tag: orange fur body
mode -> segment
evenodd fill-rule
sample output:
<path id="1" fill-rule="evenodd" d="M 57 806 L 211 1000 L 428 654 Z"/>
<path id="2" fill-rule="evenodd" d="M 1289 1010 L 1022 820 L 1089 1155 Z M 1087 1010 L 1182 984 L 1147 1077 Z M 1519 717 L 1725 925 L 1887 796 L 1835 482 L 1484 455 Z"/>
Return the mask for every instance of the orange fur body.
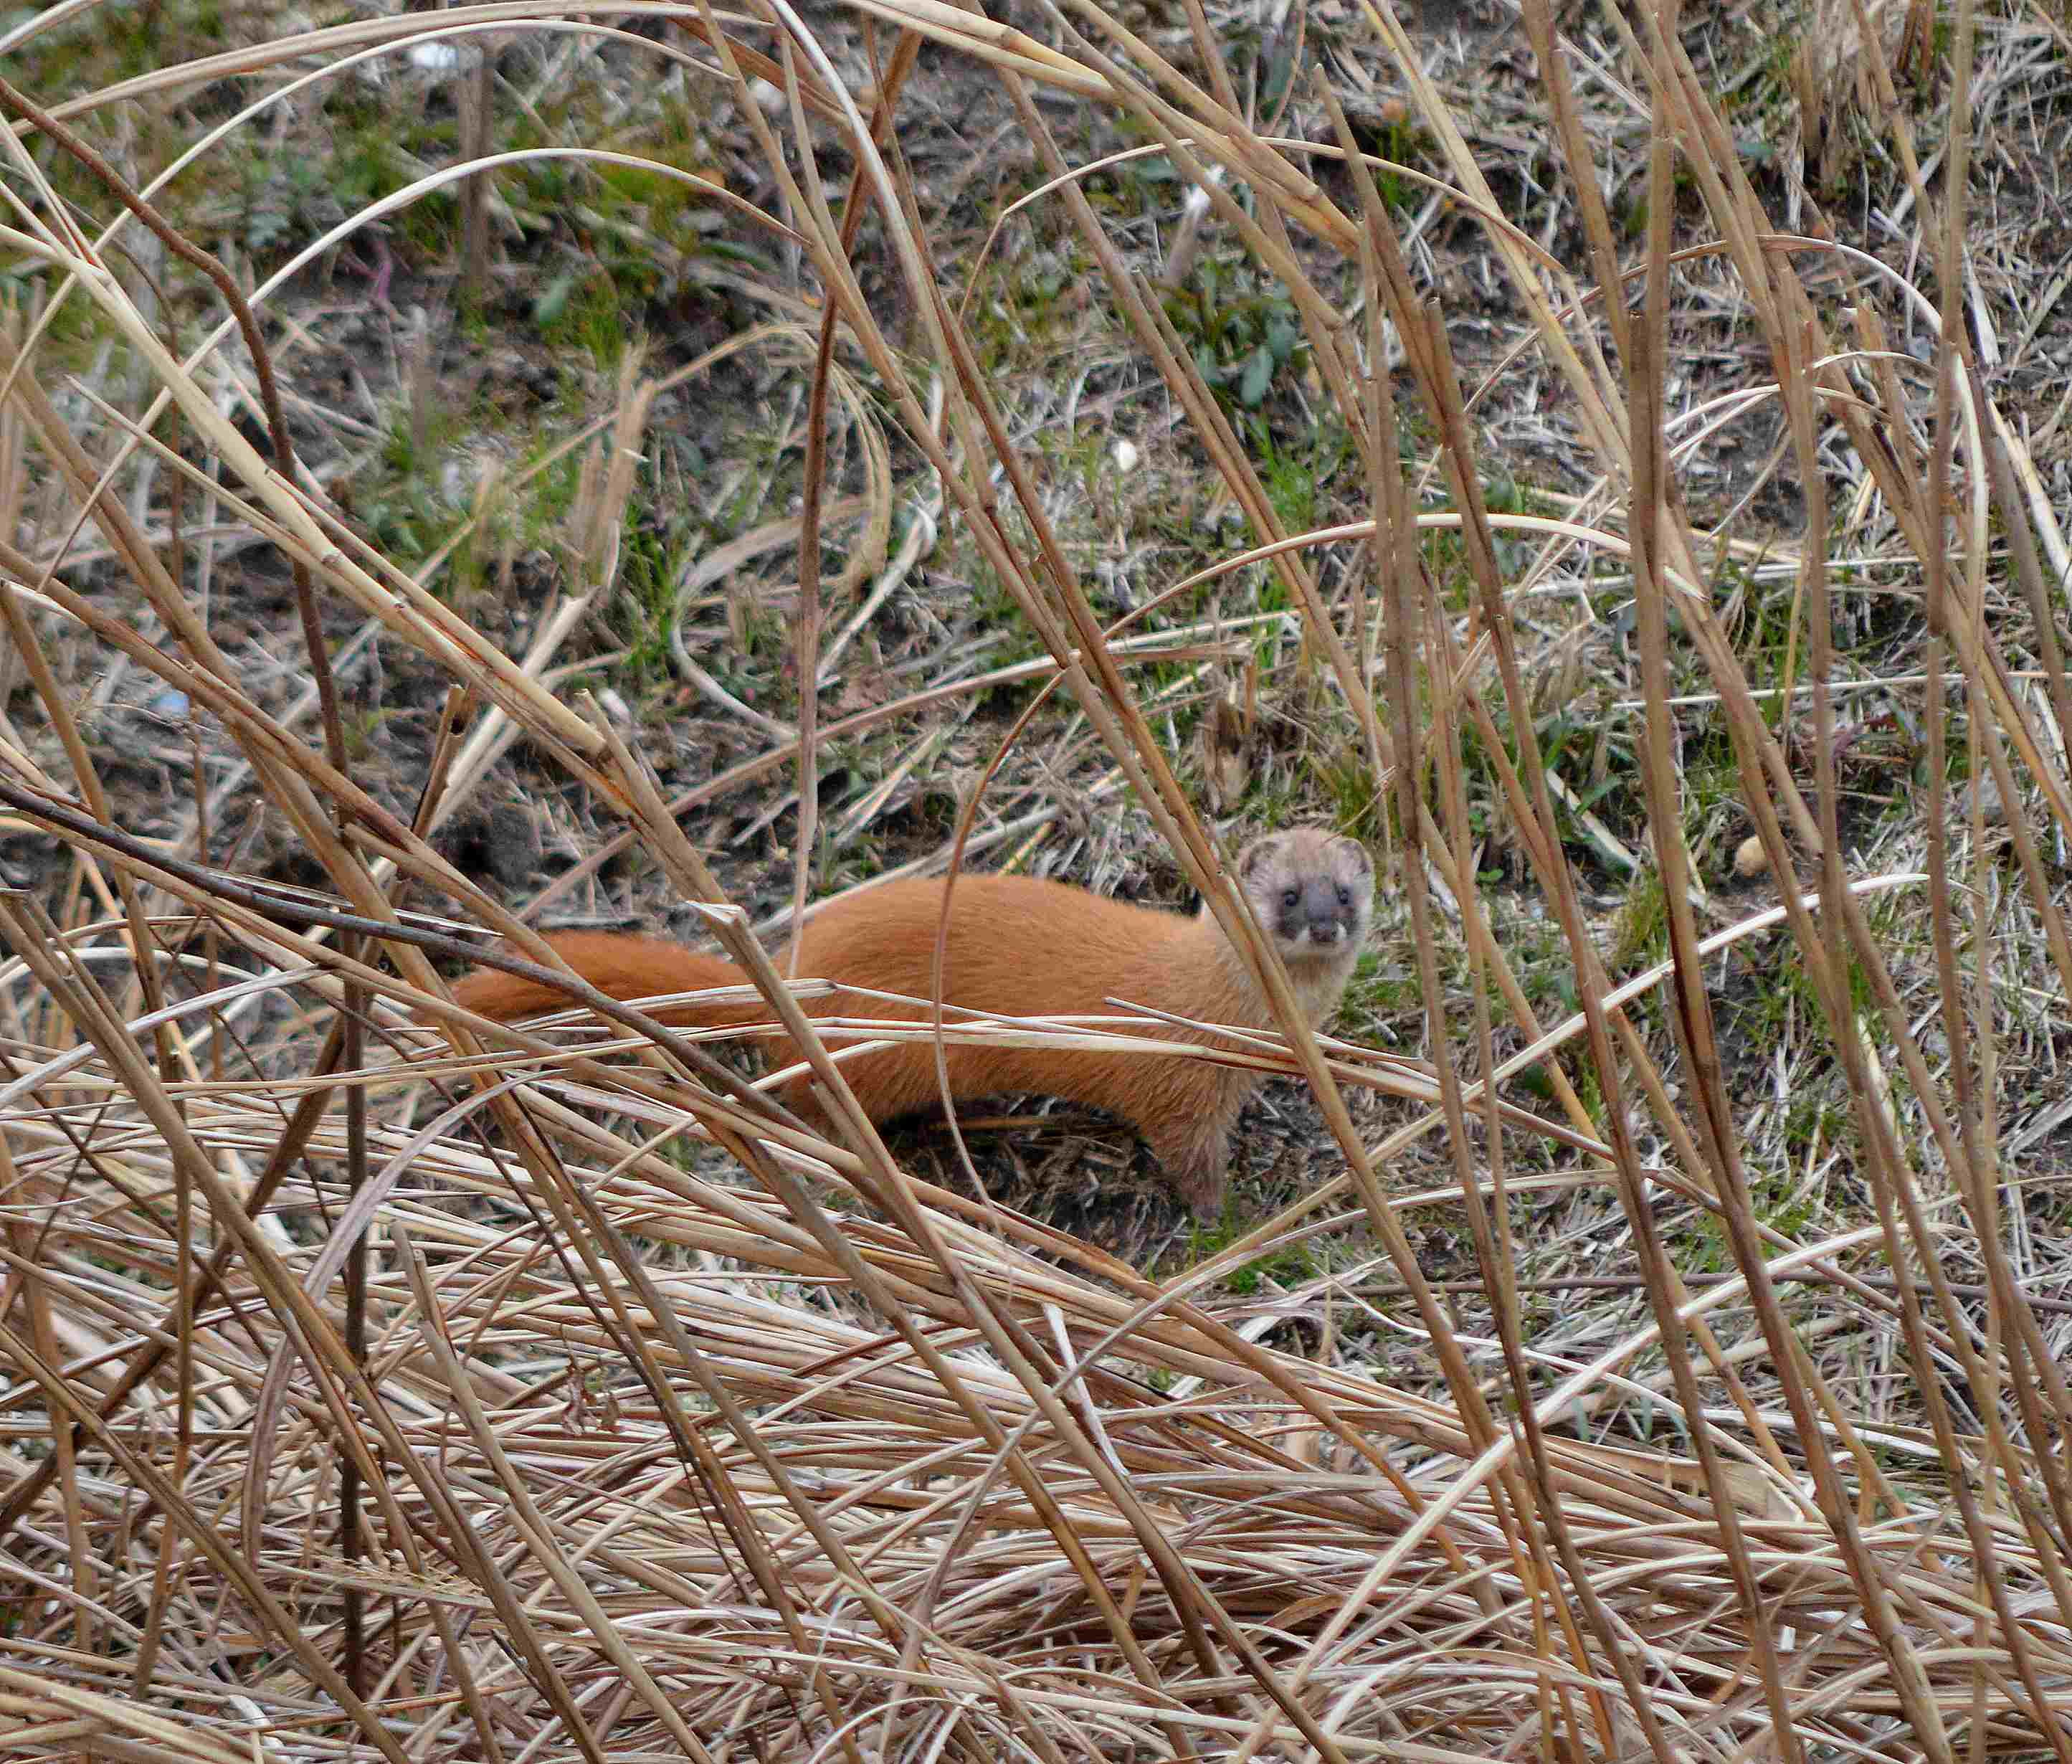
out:
<path id="1" fill-rule="evenodd" d="M 951 1006 L 1012 1017 L 1117 1016 L 1110 997 L 1206 1022 L 1270 1030 L 1275 1021 L 1263 991 L 1212 917 L 1140 907 L 1056 882 L 1016 877 L 964 876 L 955 887 L 943 965 L 944 1001 Z M 1016 1093 L 1049 1094 L 1106 1109 L 1134 1125 L 1198 1214 L 1220 1211 L 1231 1129 L 1258 1076 L 1193 1059 L 949 1043 L 944 1048 L 952 1100 Z M 944 884 L 934 879 L 895 882 L 834 899 L 806 922 L 796 972 L 837 983 L 832 995 L 800 1001 L 807 1015 L 928 1022 L 928 1005 L 856 995 L 843 987 L 929 999 Z M 598 990 L 621 1001 L 746 983 L 745 974 L 725 959 L 639 935 L 566 931 L 547 938 L 561 959 Z M 1367 926 L 1372 871 L 1363 849 L 1336 839 L 1329 860 L 1359 882 L 1354 915 L 1330 947 L 1278 940 L 1297 996 L 1313 1026 L 1335 1008 Z M 941 1106 L 934 1046 L 921 1040 L 842 1059 L 840 1067 L 864 1111 L 878 1123 Z M 455 988 L 460 1005 L 497 1021 L 566 1007 L 565 996 L 520 977 L 479 969 Z M 657 1009 L 656 1019 L 671 1026 L 711 1027 L 768 1021 L 769 1007 L 759 999 L 734 1005 L 695 1003 Z M 1258 910 L 1263 874 L 1261 849 L 1329 836 L 1287 833 L 1250 848 L 1240 868 Z M 785 1104 L 808 1119 L 823 1118 L 804 1075 L 783 1088 Z M 775 1030 L 752 1037 L 772 1063 L 789 1063 L 797 1057 L 788 1037 Z M 1215 1045 L 1216 1038 L 1148 1024 L 1128 1033 Z M 1294 861 L 1314 861 L 1318 853 L 1302 845 Z"/>

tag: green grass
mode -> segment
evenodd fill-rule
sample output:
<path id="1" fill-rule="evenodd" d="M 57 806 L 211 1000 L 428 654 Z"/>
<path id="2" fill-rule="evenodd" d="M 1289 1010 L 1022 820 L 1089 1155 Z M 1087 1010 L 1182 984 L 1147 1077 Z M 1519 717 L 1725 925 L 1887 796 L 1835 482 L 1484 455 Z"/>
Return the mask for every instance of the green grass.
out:
<path id="1" fill-rule="evenodd" d="M 1616 936 L 1608 964 L 1614 976 L 1624 974 L 1665 960 L 1669 952 L 1667 895 L 1659 871 L 1650 865 L 1633 878 L 1626 891 L 1618 918 Z"/>
<path id="2" fill-rule="evenodd" d="M 674 671 L 670 653 L 670 633 L 676 615 L 675 585 L 688 553 L 680 531 L 675 537 L 649 520 L 629 523 L 621 539 L 616 604 L 617 621 L 627 634 L 627 655 L 618 671 L 619 684 L 631 694 L 643 695 L 674 683 Z"/>
<path id="3" fill-rule="evenodd" d="M 1361 954 L 1348 985 L 1342 1009 L 1349 1016 L 1388 1020 L 1422 1008 L 1415 965 L 1406 960 L 1386 963 L 1378 952 L 1371 949 Z"/>
<path id="4" fill-rule="evenodd" d="M 1269 1282 L 1284 1289 L 1305 1284 L 1327 1271 L 1329 1264 L 1321 1258 L 1314 1245 L 1306 1244 L 1287 1247 L 1271 1255 L 1246 1264 L 1230 1274 L 1225 1284 L 1227 1290 L 1239 1296 L 1252 1296 L 1265 1289 Z"/>

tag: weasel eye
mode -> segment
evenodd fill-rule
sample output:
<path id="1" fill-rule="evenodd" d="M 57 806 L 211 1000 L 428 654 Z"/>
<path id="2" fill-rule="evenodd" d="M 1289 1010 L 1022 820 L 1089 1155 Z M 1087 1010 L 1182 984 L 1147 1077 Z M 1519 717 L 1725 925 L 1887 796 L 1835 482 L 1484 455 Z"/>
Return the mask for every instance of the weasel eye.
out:
<path id="1" fill-rule="evenodd" d="M 1342 884 L 1338 886 L 1337 893 L 1338 900 L 1341 906 L 1350 907 L 1352 903 L 1352 894 L 1349 888 Z"/>
<path id="2" fill-rule="evenodd" d="M 1300 888 L 1292 886 L 1283 889 L 1281 898 L 1282 903 L 1285 908 L 1293 909 L 1298 904 L 1301 898 Z"/>

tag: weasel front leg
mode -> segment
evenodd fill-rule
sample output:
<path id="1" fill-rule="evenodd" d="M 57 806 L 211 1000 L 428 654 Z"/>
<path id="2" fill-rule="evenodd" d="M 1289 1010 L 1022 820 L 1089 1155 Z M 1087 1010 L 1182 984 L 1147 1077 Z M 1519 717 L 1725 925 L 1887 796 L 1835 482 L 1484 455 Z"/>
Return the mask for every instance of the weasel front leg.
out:
<path id="1" fill-rule="evenodd" d="M 1152 1150 L 1196 1219 L 1204 1223 L 1214 1223 L 1222 1215 L 1227 1189 L 1230 1134 L 1237 1112 L 1235 1108 L 1205 1110 L 1203 1116 L 1175 1122 L 1149 1137 Z"/>

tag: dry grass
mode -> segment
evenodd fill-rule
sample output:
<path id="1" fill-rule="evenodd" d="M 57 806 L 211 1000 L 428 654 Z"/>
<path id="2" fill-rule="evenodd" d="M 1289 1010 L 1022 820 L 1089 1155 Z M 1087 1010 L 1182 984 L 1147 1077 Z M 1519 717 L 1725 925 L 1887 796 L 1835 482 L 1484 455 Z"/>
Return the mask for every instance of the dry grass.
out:
<path id="1" fill-rule="evenodd" d="M 22 1757 L 551 1758 L 2072 1757 L 2072 1521 L 2062 1144 L 2067 729 L 2057 409 L 2009 410 L 2066 334 L 2023 255 L 2048 204 L 2004 210 L 2015 108 L 2047 136 L 2063 38 L 2039 15 L 1819 6 L 1790 43 L 1659 5 L 1568 22 L 1523 0 L 1530 57 L 1472 14 L 1406 27 L 1383 1 L 1157 23 L 1083 0 L 998 22 L 931 0 L 858 0 L 843 14 L 635 4 L 575 22 L 520 1 L 332 23 L 165 6 L 50 8 L 11 33 L 0 454 L 5 937 L 0 1740 Z M 1322 1126 L 1256 1120 L 1253 1217 L 1186 1243 L 1160 1207 L 1079 1236 L 927 1174 L 929 1147 L 809 1133 L 697 1042 L 568 981 L 569 1018 L 513 1030 L 458 1013 L 438 977 L 467 958 L 550 965 L 541 916 L 673 899 L 749 968 L 832 1092 L 865 1022 L 805 1022 L 756 940 L 826 888 L 980 857 L 1194 886 L 1275 989 L 1281 977 L 1221 867 L 1247 824 L 1324 813 L 1389 845 L 1388 964 L 1362 981 L 1342 1042 L 1297 1033 L 1237 1051 L 1301 1080 Z M 527 382 L 534 346 L 591 364 L 528 449 L 483 413 Z M 624 288 L 694 319 L 663 352 L 626 335 Z M 399 89 L 454 106 L 438 165 Z M 325 284 L 356 235 L 365 298 Z"/>

